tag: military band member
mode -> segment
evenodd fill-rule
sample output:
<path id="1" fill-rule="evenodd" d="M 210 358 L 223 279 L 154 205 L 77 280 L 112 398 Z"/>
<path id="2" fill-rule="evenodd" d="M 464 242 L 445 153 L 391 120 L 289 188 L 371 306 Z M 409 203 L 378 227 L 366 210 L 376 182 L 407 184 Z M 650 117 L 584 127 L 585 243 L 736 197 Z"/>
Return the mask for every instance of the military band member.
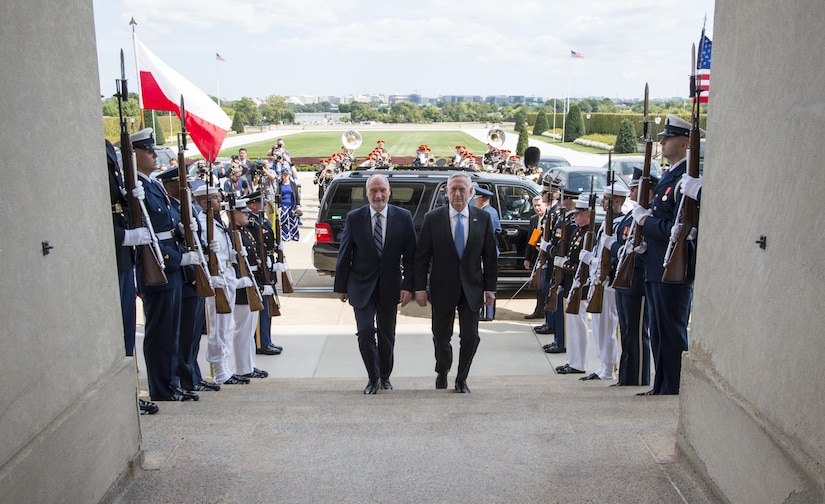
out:
<path id="1" fill-rule="evenodd" d="M 668 160 L 670 167 L 662 176 L 655 188 L 652 202 L 648 210 L 638 206 L 633 213 L 634 221 L 642 226 L 647 248 L 645 287 L 650 318 L 650 334 L 655 366 L 654 384 L 651 390 L 638 395 L 678 394 L 680 385 L 681 354 L 688 349 L 687 328 L 692 298 L 695 261 L 695 241 L 687 240 L 688 263 L 686 278 L 683 283 L 663 283 L 664 259 L 682 196 L 680 181 L 687 172 L 687 156 L 691 126 L 688 122 L 674 115 L 667 115 L 664 131 L 659 133 L 663 157 Z"/>
<path id="2" fill-rule="evenodd" d="M 150 397 L 154 401 L 191 401 L 199 399 L 197 394 L 180 388 L 177 363 L 178 359 L 183 278 L 181 264 L 184 250 L 183 239 L 178 229 L 180 218 L 179 212 L 173 208 L 166 192 L 159 182 L 149 177 L 156 168 L 157 157 L 152 128 L 146 128 L 130 136 L 135 155 L 139 181 L 144 192 L 143 199 L 162 254 L 167 283 L 160 285 L 146 285 L 142 262 L 136 260 L 136 272 L 137 286 L 142 298 L 145 319 L 144 352 Z"/>

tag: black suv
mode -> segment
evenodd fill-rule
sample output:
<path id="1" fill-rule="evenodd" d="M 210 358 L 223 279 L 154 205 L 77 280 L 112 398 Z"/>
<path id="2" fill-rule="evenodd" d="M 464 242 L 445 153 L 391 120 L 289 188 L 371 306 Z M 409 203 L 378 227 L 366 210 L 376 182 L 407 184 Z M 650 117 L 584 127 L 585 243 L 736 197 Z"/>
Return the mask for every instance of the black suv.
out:
<path id="1" fill-rule="evenodd" d="M 316 242 L 313 248 L 313 263 L 320 275 L 334 275 L 340 239 L 347 213 L 368 203 L 365 192 L 366 180 L 372 173 L 383 173 L 389 178 L 391 189 L 390 203 L 408 210 L 412 213 L 416 231 L 420 232 L 426 212 L 436 207 L 448 204 L 445 193 L 447 180 L 451 171 L 431 171 L 396 168 L 392 170 L 358 170 L 341 173 L 333 179 L 321 202 L 317 221 L 315 225 Z M 474 185 L 489 190 L 494 194 L 490 204 L 498 211 L 503 231 L 498 241 L 499 252 L 498 269 L 499 283 L 512 283 L 525 281 L 531 273 L 522 266 L 531 232 L 529 221 L 533 213 L 532 198 L 541 193 L 541 187 L 525 177 L 485 172 L 469 172 Z"/>

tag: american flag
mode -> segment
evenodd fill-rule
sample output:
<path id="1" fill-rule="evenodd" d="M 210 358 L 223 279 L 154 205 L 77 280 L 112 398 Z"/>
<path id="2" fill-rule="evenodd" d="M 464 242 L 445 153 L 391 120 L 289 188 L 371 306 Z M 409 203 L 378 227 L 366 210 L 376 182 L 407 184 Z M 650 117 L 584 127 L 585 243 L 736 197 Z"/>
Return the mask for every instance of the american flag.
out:
<path id="1" fill-rule="evenodd" d="M 216 53 L 216 60 L 222 62 L 226 62 L 226 59 L 223 57 L 218 53 Z"/>
<path id="2" fill-rule="evenodd" d="M 580 59 L 584 59 L 584 55 L 581 53 L 571 50 L 571 58 Z"/>
<path id="3" fill-rule="evenodd" d="M 710 75 L 712 44 L 710 39 L 705 34 L 703 29 L 698 50 L 696 85 L 700 87 L 699 103 L 707 103 L 709 95 Z"/>

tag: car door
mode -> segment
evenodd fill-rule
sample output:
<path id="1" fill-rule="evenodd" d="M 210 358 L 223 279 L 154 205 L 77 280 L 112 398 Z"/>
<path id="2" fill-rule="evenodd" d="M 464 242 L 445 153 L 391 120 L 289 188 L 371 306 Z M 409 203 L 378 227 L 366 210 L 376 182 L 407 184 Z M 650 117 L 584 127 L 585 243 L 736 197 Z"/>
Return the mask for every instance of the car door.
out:
<path id="1" fill-rule="evenodd" d="M 527 273 L 523 266 L 530 230 L 529 220 L 534 213 L 532 200 L 538 193 L 535 189 L 525 184 L 515 182 L 495 182 L 492 187 L 485 187 L 495 194 L 494 201 L 490 203 L 498 210 L 502 229 L 502 233 L 498 240 L 498 244 L 500 253 L 498 262 L 499 272 L 499 277 L 517 277 L 526 275 Z"/>

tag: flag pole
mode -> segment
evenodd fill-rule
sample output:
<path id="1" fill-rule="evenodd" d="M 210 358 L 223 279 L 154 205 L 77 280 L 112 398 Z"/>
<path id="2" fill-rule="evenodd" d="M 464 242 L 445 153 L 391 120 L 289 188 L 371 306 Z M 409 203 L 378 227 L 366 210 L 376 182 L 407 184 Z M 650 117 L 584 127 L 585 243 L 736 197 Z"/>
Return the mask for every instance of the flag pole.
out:
<path id="1" fill-rule="evenodd" d="M 217 58 L 218 53 L 216 51 L 215 64 L 216 85 L 217 91 L 217 103 L 220 108 L 221 104 L 220 93 L 219 81 L 219 77 L 218 73 L 219 67 L 218 62 L 219 64 L 218 56 Z"/>
<path id="2" fill-rule="evenodd" d="M 138 102 L 140 113 L 141 111 L 140 118 L 141 129 L 145 128 L 145 123 L 143 111 L 144 110 L 143 105 L 141 85 L 139 68 L 138 55 L 136 45 L 136 36 L 135 27 L 137 24 L 133 16 L 128 24 L 132 27 L 133 48 L 137 81 L 138 95 Z"/>

